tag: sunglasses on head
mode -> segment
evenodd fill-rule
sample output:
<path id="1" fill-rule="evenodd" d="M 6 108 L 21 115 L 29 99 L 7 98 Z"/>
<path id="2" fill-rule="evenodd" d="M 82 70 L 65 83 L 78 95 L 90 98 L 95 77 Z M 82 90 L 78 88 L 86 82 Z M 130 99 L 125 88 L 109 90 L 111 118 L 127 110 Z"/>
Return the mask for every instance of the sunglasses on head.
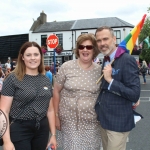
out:
<path id="1" fill-rule="evenodd" d="M 93 46 L 92 45 L 88 45 L 84 46 L 85 45 L 79 45 L 78 48 L 80 50 L 82 50 L 86 47 L 87 50 L 89 50 L 93 49 Z"/>

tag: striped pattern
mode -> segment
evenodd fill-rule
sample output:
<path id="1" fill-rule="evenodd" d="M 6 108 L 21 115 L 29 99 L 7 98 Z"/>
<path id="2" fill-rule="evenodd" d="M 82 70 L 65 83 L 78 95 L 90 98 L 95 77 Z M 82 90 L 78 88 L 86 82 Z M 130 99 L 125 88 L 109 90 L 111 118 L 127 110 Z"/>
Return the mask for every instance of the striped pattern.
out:
<path id="1" fill-rule="evenodd" d="M 119 45 L 115 56 L 115 59 L 119 57 L 124 53 L 128 53 L 131 54 L 134 46 L 138 37 L 139 34 L 143 26 L 146 16 L 146 14 L 145 14 L 142 19 L 138 24 L 138 25 L 134 27 L 132 31 L 127 36 Z"/>

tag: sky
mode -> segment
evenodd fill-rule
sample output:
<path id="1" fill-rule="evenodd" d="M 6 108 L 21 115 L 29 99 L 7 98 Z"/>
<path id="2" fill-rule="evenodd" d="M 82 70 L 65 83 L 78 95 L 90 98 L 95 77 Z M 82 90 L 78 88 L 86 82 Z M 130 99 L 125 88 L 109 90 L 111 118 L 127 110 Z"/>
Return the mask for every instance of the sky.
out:
<path id="1" fill-rule="evenodd" d="M 144 14 L 150 15 L 147 11 L 148 7 L 150 7 L 150 1 L 148 0 L 141 1 L 135 0 L 81 0 L 0 0 L 0 36 L 14 35 L 21 34 L 25 34 L 29 33 L 29 31 L 33 23 L 33 21 L 37 19 L 42 11 L 47 15 L 47 22 L 60 21 L 65 21 L 81 19 L 103 18 L 112 17 L 117 17 L 131 24 L 136 25 L 137 25 L 142 18 Z"/>

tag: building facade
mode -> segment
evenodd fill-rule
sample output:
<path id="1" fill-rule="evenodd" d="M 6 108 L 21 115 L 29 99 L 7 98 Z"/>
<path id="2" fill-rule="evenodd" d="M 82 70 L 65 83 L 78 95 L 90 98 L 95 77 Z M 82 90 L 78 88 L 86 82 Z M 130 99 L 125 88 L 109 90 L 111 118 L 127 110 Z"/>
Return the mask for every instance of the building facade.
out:
<path id="1" fill-rule="evenodd" d="M 46 44 L 46 40 L 50 35 L 54 34 L 58 36 L 60 45 L 63 49 L 63 50 L 60 54 L 55 53 L 56 61 L 59 61 L 60 63 L 61 64 L 68 60 L 75 59 L 75 56 L 73 50 L 75 48 L 77 37 L 82 34 L 87 33 L 92 33 L 94 34 L 97 28 L 101 26 L 109 26 L 113 28 L 117 40 L 117 44 L 119 44 L 130 32 L 133 28 L 134 26 L 131 24 L 116 17 L 102 18 L 86 19 L 76 20 L 66 21 L 62 21 L 56 22 L 58 21 L 51 22 L 47 22 L 47 16 L 43 11 L 40 15 L 30 28 L 29 35 L 29 40 L 37 42 L 39 45 L 47 47 L 47 51 L 44 55 L 44 62 L 46 65 L 50 65 L 54 60 L 54 50 L 49 48 Z M 101 57 L 101 55 L 98 56 Z"/>
<path id="2" fill-rule="evenodd" d="M 24 43 L 29 40 L 29 34 L 21 34 L 17 35 L 12 35 L 4 36 L 0 36 L 0 59 L 1 63 L 5 63 L 9 57 L 10 58 L 16 60 L 18 56 L 19 51 L 23 43 Z"/>
<path id="3" fill-rule="evenodd" d="M 117 44 L 119 44 L 130 32 L 133 28 L 134 26 L 131 24 L 127 22 L 116 17 L 101 18 L 85 19 L 66 21 L 61 21 L 47 22 L 47 15 L 43 12 L 41 12 L 39 17 L 32 24 L 28 34 L 13 35 L 7 36 L 1 36 L 0 39 L 0 60 L 2 63 L 6 61 L 9 57 L 12 59 L 16 59 L 18 55 L 20 48 L 24 42 L 29 41 L 33 41 L 37 42 L 40 46 L 44 46 L 47 50 L 47 51 L 44 55 L 44 64 L 47 65 L 51 65 L 51 64 L 54 60 L 54 56 L 55 54 L 55 60 L 60 62 L 60 64 L 64 63 L 64 62 L 72 59 L 76 59 L 73 51 L 75 47 L 78 36 L 85 33 L 91 33 L 95 34 L 96 29 L 101 26 L 109 26 L 113 28 L 117 40 Z M 64 50 L 60 53 L 56 53 L 54 54 L 54 49 L 51 49 L 47 46 L 46 41 L 48 37 L 53 34 L 54 34 L 58 36 L 59 40 L 59 45 Z M 101 54 L 97 56 L 100 58 L 103 56 Z"/>

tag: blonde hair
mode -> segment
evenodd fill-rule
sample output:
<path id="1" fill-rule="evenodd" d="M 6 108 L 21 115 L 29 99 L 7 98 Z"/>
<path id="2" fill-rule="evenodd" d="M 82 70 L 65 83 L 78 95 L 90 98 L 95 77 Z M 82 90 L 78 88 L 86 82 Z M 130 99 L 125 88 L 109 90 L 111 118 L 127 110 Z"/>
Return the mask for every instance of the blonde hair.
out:
<path id="1" fill-rule="evenodd" d="M 79 58 L 80 57 L 79 52 L 79 48 L 78 50 L 79 45 L 80 45 L 85 41 L 90 40 L 91 41 L 94 48 L 93 49 L 93 59 L 96 58 L 96 57 L 100 52 L 98 49 L 95 36 L 93 35 L 95 34 L 89 33 L 84 33 L 86 34 L 82 34 L 77 38 L 76 47 L 74 50 L 75 52 L 76 58 Z"/>
<path id="2" fill-rule="evenodd" d="M 142 67 L 147 67 L 147 64 L 145 60 L 143 61 L 142 62 Z"/>
<path id="3" fill-rule="evenodd" d="M 14 72 L 18 80 L 22 80 L 26 72 L 26 67 L 24 61 L 22 60 L 22 56 L 23 56 L 25 52 L 28 47 L 33 47 L 31 46 L 36 47 L 37 47 L 40 53 L 41 57 L 41 61 L 39 66 L 38 67 L 38 72 L 41 74 L 45 74 L 44 63 L 43 54 L 39 45 L 35 42 L 28 42 L 24 43 L 20 49 L 17 61 L 17 63 L 16 68 L 11 72 Z"/>

